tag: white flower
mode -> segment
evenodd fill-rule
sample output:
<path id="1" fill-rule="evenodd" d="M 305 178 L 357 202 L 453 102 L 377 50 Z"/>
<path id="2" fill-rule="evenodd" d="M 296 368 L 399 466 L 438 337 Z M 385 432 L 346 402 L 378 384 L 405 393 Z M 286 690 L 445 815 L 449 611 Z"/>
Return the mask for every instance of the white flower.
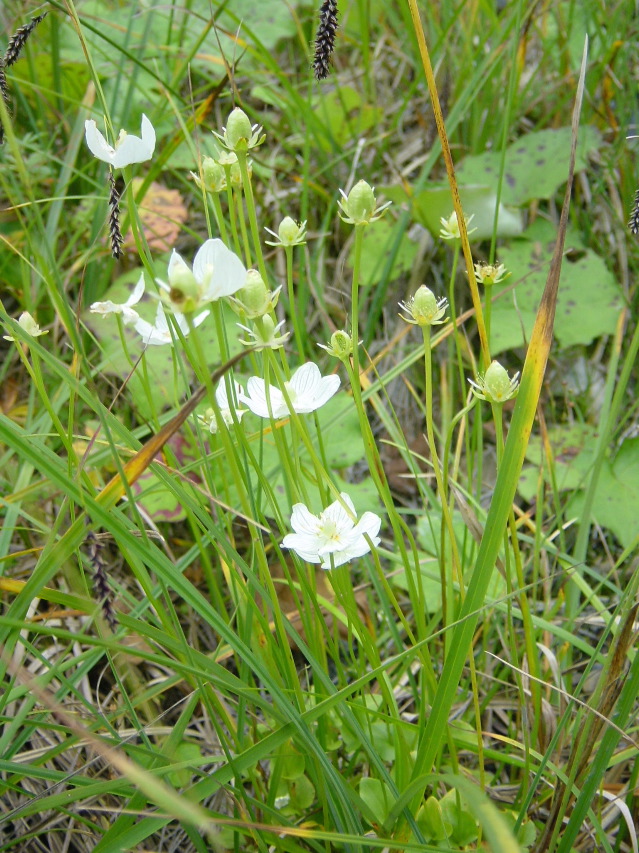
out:
<path id="1" fill-rule="evenodd" d="M 297 414 L 305 414 L 320 408 L 336 393 L 340 385 L 340 378 L 336 374 L 322 377 L 319 368 L 313 362 L 308 362 L 296 370 L 289 381 L 284 384 L 293 409 Z M 266 394 L 266 387 L 263 379 L 256 377 L 250 377 L 247 383 L 247 395 L 243 400 L 253 413 L 264 418 L 280 418 L 289 415 L 289 410 L 282 391 L 273 386 L 269 386 L 270 410 Z"/>
<path id="2" fill-rule="evenodd" d="M 33 337 L 37 337 L 48 333 L 48 330 L 41 330 L 39 326 L 30 313 L 25 311 L 20 316 L 17 322 L 27 335 Z M 5 335 L 3 339 L 10 341 L 15 341 L 14 337 L 10 335 Z"/>
<path id="3" fill-rule="evenodd" d="M 86 142 L 93 155 L 98 159 L 108 163 L 114 168 L 122 168 L 131 164 L 143 162 L 150 159 L 155 151 L 156 135 L 152 124 L 146 116 L 142 114 L 141 127 L 141 138 L 121 130 L 115 147 L 110 146 L 103 135 L 97 128 L 96 122 L 91 119 L 85 120 L 85 134 Z"/>
<path id="4" fill-rule="evenodd" d="M 246 280 L 247 272 L 241 260 L 219 238 L 206 240 L 195 255 L 192 270 L 179 254 L 173 250 L 168 267 L 168 284 L 158 279 L 157 284 L 169 295 L 165 298 L 176 312 L 189 312 L 222 297 L 231 295 L 244 286 Z"/>
<path id="5" fill-rule="evenodd" d="M 293 550 L 303 559 L 312 563 L 321 563 L 323 569 L 331 569 L 370 552 L 370 543 L 376 547 L 380 541 L 378 534 L 381 524 L 381 518 L 372 512 L 365 512 L 359 521 L 355 523 L 355 508 L 349 496 L 345 493 L 340 493 L 341 501 L 336 501 L 320 513 L 319 517 L 313 515 L 304 504 L 294 504 L 291 519 L 291 526 L 295 532 L 284 537 L 281 545 Z M 364 536 L 369 536 L 370 542 Z"/>
<path id="6" fill-rule="evenodd" d="M 219 383 L 215 393 L 216 400 L 220 411 L 220 415 L 227 426 L 233 426 L 233 420 L 232 407 L 239 422 L 242 417 L 249 409 L 239 408 L 235 406 L 231 407 L 227 392 L 225 379 L 223 376 Z M 215 413 L 212 408 L 208 408 L 204 415 L 198 415 L 199 420 L 208 428 L 211 434 L 215 434 L 219 430 L 218 421 Z M 239 402 L 244 399 L 244 394 L 242 386 L 238 382 L 233 382 L 234 392 L 235 399 Z"/>
<path id="7" fill-rule="evenodd" d="M 173 344 L 175 335 L 171 333 L 162 303 L 158 303 L 154 326 L 140 317 L 135 323 L 135 329 L 142 337 L 146 346 L 158 346 L 168 344 Z M 188 336 L 190 328 L 185 316 L 174 311 L 173 317 L 183 335 Z M 195 317 L 192 322 L 193 327 L 198 327 L 211 312 L 205 311 Z"/>
<path id="8" fill-rule="evenodd" d="M 111 314 L 121 314 L 123 323 L 127 325 L 135 324 L 140 319 L 138 313 L 131 307 L 138 303 L 144 294 L 145 286 L 144 274 L 141 274 L 140 278 L 128 299 L 123 303 L 115 303 L 109 300 L 102 302 L 95 302 L 90 305 L 90 312 L 99 314 L 105 317 Z"/>

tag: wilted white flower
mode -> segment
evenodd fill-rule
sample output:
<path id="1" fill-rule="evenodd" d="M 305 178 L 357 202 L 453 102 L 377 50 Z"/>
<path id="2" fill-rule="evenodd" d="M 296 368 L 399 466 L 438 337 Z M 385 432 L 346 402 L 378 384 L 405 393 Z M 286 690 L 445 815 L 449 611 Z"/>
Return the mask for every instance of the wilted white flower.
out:
<path id="1" fill-rule="evenodd" d="M 142 114 L 141 127 L 141 138 L 121 130 L 114 148 L 110 146 L 103 135 L 98 129 L 95 121 L 91 119 L 85 120 L 85 136 L 87 145 L 94 156 L 98 159 L 108 163 L 114 168 L 122 168 L 131 164 L 143 162 L 150 159 L 155 151 L 156 135 L 152 124 L 146 116 Z"/>
<path id="2" fill-rule="evenodd" d="M 182 313 L 191 312 L 222 297 L 231 295 L 244 286 L 247 272 L 241 260 L 218 238 L 206 240 L 195 255 L 192 271 L 180 254 L 173 250 L 168 267 L 168 284 L 158 279 L 157 284 L 167 293 L 165 300 L 173 310 Z"/>
<path id="3" fill-rule="evenodd" d="M 230 427 L 233 423 L 232 407 L 234 411 L 237 419 L 239 422 L 248 409 L 242 408 L 235 406 L 231 407 L 228 396 L 226 385 L 226 380 L 222 376 L 215 393 L 216 401 L 220 411 L 220 415 L 225 424 Z M 214 410 L 209 407 L 203 415 L 198 415 L 199 420 L 208 428 L 211 434 L 215 434 L 219 428 L 218 420 Z M 244 395 L 242 387 L 238 382 L 233 382 L 234 392 L 235 399 L 240 403 L 243 399 Z"/>
<path id="4" fill-rule="evenodd" d="M 145 290 L 145 284 L 144 275 L 142 274 L 129 298 L 123 303 L 115 303 L 110 300 L 102 302 L 95 302 L 90 305 L 90 312 L 99 314 L 105 317 L 111 314 L 120 314 L 125 325 L 133 324 L 137 322 L 139 318 L 139 314 L 134 310 L 132 306 L 137 304 L 141 299 Z"/>
<path id="5" fill-rule="evenodd" d="M 282 544 L 285 548 L 294 550 L 302 559 L 312 563 L 321 563 L 322 568 L 331 569 L 368 553 L 372 545 L 377 546 L 380 541 L 378 534 L 381 524 L 381 518 L 372 512 L 365 512 L 356 524 L 355 508 L 348 494 L 341 492 L 341 500 L 336 501 L 321 512 L 319 516 L 313 515 L 305 505 L 300 503 L 293 506 L 291 526 L 295 532 L 284 537 Z"/>
<path id="6" fill-rule="evenodd" d="M 501 404 L 515 397 L 518 391 L 519 381 L 519 373 L 516 373 L 512 379 L 508 378 L 508 373 L 498 361 L 494 360 L 483 375 L 478 376 L 478 382 L 469 379 L 474 394 L 480 399 L 493 403 Z"/>
<path id="7" fill-rule="evenodd" d="M 154 325 L 139 317 L 135 324 L 135 329 L 142 337 L 146 346 L 159 346 L 169 344 L 173 344 L 175 333 L 172 335 L 164 310 L 162 303 L 158 303 L 155 321 Z M 172 316 L 185 337 L 189 335 L 190 329 L 186 316 L 175 311 Z M 193 318 L 192 326 L 197 327 L 204 321 L 210 312 L 206 310 Z"/>
<path id="8" fill-rule="evenodd" d="M 336 393 L 340 385 L 340 378 L 336 374 L 322 377 L 318 366 L 309 361 L 295 371 L 285 386 L 293 410 L 300 415 L 319 409 Z M 243 400 L 253 413 L 264 418 L 279 418 L 288 416 L 290 412 L 282 391 L 274 386 L 269 386 L 270 411 L 264 379 L 252 376 L 247 383 L 247 394 Z"/>
<path id="9" fill-rule="evenodd" d="M 460 239 L 461 236 L 456 212 L 454 210 L 449 218 L 441 217 L 440 221 L 442 225 L 439 236 L 443 239 L 450 240 Z M 468 217 L 464 216 L 464 219 L 467 229 L 468 236 L 478 230 L 475 228 L 468 230 L 468 226 L 474 217 L 474 213 Z"/>
<path id="10" fill-rule="evenodd" d="M 20 316 L 17 321 L 20 326 L 25 332 L 25 333 L 31 337 L 37 337 L 48 333 L 48 330 L 41 330 L 37 323 L 30 313 L 25 311 Z M 3 339 L 10 341 L 15 341 L 14 337 L 10 335 L 5 335 Z"/>

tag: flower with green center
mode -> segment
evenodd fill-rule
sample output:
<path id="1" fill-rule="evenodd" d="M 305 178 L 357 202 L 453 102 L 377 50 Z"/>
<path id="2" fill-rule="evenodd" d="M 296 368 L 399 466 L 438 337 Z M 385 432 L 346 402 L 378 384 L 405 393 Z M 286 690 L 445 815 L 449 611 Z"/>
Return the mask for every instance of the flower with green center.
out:
<path id="1" fill-rule="evenodd" d="M 19 325 L 28 336 L 33 337 L 37 337 L 48 333 L 48 330 L 41 330 L 37 323 L 30 313 L 25 311 L 20 316 L 17 321 Z M 10 335 L 6 335 L 2 337 L 8 341 L 15 341 L 16 339 Z"/>
<path id="2" fill-rule="evenodd" d="M 448 240 L 458 240 L 461 238 L 458 219 L 455 211 L 454 210 L 448 219 L 441 217 L 440 221 L 442 225 L 439 236 L 443 239 Z M 470 217 L 464 216 L 468 237 L 478 229 L 474 228 L 468 231 L 468 226 L 474 217 L 472 213 Z"/>
<path id="3" fill-rule="evenodd" d="M 241 261 L 219 238 L 207 240 L 196 253 L 192 270 L 179 254 L 173 249 L 168 268 L 168 284 L 157 279 L 158 286 L 166 293 L 162 297 L 164 302 L 170 306 L 172 310 L 181 313 L 189 313 L 222 297 L 232 295 L 244 285 L 247 272 Z"/>
<path id="4" fill-rule="evenodd" d="M 145 285 L 144 274 L 142 273 L 129 298 L 123 303 L 115 303 L 110 300 L 102 302 L 95 302 L 90 305 L 89 309 L 91 313 L 95 313 L 105 317 L 112 314 L 121 315 L 124 325 L 132 325 L 136 323 L 139 318 L 139 314 L 132 306 L 136 305 L 140 302 L 145 290 Z"/>
<path id="5" fill-rule="evenodd" d="M 477 382 L 469 379 L 473 392 L 479 399 L 496 404 L 502 404 L 516 396 L 519 385 L 519 372 L 511 380 L 507 372 L 498 361 L 494 360 L 483 375 L 478 376 Z"/>
<path id="6" fill-rule="evenodd" d="M 244 111 L 236 107 L 230 114 L 225 128 L 223 128 L 223 134 L 215 134 L 225 147 L 229 150 L 235 152 L 239 151 L 244 152 L 257 147 L 265 140 L 265 134 L 262 134 L 262 128 L 256 124 L 252 126 L 248 117 Z"/>
<path id="7" fill-rule="evenodd" d="M 313 563 L 321 563 L 322 569 L 331 569 L 362 556 L 378 545 L 381 540 L 378 535 L 381 524 L 381 518 L 372 512 L 365 512 L 357 523 L 355 508 L 349 496 L 342 492 L 340 498 L 321 512 L 319 516 L 314 516 L 305 505 L 300 503 L 293 506 L 291 521 L 291 526 L 295 532 L 285 536 L 282 542 L 283 547 L 293 550 L 304 560 Z"/>
<path id="8" fill-rule="evenodd" d="M 141 138 L 121 130 L 114 148 L 110 146 L 103 135 L 97 128 L 96 122 L 91 119 L 85 121 L 85 137 L 87 145 L 94 156 L 98 159 L 108 163 L 113 168 L 121 168 L 148 160 L 153 156 L 156 142 L 156 135 L 152 124 L 146 116 L 142 114 L 141 127 Z"/>
<path id="9" fill-rule="evenodd" d="M 231 406 L 228 396 L 225 377 L 222 377 L 215 392 L 215 396 L 219 409 L 219 415 L 228 428 L 233 425 L 233 410 L 238 422 L 242 417 L 249 409 L 241 408 L 234 404 Z M 212 408 L 208 408 L 203 415 L 197 415 L 200 422 L 208 429 L 211 434 L 217 433 L 219 428 L 218 418 Z M 233 382 L 234 394 L 235 400 L 239 403 L 243 399 L 244 393 L 241 385 L 237 382 Z"/>
<path id="10" fill-rule="evenodd" d="M 436 325 L 446 322 L 445 314 L 449 303 L 445 297 L 438 299 L 428 287 L 421 285 L 415 294 L 404 302 L 398 303 L 406 315 L 399 315 L 405 321 L 422 327 Z"/>
<path id="11" fill-rule="evenodd" d="M 474 266 L 475 274 L 477 281 L 487 287 L 499 283 L 507 278 L 510 274 L 503 264 L 495 265 L 476 263 Z"/>
<path id="12" fill-rule="evenodd" d="M 280 223 L 277 233 L 268 228 L 264 229 L 276 239 L 276 241 L 265 241 L 267 245 L 278 247 L 288 247 L 305 244 L 306 230 L 306 220 L 298 225 L 291 217 L 287 216 Z"/>
<path id="13" fill-rule="evenodd" d="M 372 187 L 363 180 L 359 180 L 347 195 L 340 189 L 342 199 L 337 201 L 341 212 L 340 215 L 343 221 L 356 226 L 367 225 L 379 219 L 392 202 L 390 201 L 379 207 Z"/>
<path id="14" fill-rule="evenodd" d="M 305 414 L 319 409 L 336 393 L 340 385 L 340 378 L 335 374 L 322 377 L 318 366 L 309 361 L 297 369 L 285 385 L 286 391 L 293 411 L 299 414 Z M 250 377 L 247 383 L 247 394 L 243 398 L 243 402 L 259 417 L 276 419 L 288 416 L 290 411 L 283 393 L 278 387 L 269 386 L 268 398 L 264 380 L 258 377 Z"/>

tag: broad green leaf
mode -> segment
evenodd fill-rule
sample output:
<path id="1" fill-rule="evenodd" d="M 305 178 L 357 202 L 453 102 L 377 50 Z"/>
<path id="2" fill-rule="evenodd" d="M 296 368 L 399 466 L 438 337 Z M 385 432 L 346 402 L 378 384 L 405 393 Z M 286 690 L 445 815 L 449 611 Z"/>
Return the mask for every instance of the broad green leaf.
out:
<path id="1" fill-rule="evenodd" d="M 624 547 L 628 548 L 637 543 L 639 537 L 637 519 L 639 515 L 639 438 L 633 438 L 625 441 L 612 463 L 605 461 L 602 467 L 594 499 L 592 510 L 594 519 L 599 525 L 612 531 Z M 580 516 L 584 493 L 580 492 L 568 503 L 567 512 L 570 516 L 575 515 Z"/>
<path id="2" fill-rule="evenodd" d="M 532 199 L 550 199 L 566 181 L 571 139 L 571 128 L 566 128 L 548 129 L 527 134 L 509 146 L 506 152 L 505 169 L 501 200 L 505 205 L 522 206 Z M 460 183 L 481 184 L 496 188 L 501 162 L 501 152 L 493 151 L 466 157 L 458 167 L 457 176 Z M 601 143 L 601 134 L 595 127 L 581 126 L 579 133 L 575 171 L 586 169 L 588 155 L 596 151 Z"/>
<path id="3" fill-rule="evenodd" d="M 504 291 L 493 303 L 491 325 L 491 352 L 496 354 L 515 347 L 521 347 L 529 339 L 551 261 L 554 239 L 548 233 L 547 223 L 524 232 L 523 239 L 515 241 L 500 250 L 499 259 L 512 273 L 504 284 L 493 287 L 493 297 Z M 597 337 L 614 332 L 617 320 L 622 307 L 622 291 L 613 274 L 607 267 L 603 259 L 589 249 L 579 249 L 574 253 L 568 253 L 562 266 L 556 312 L 555 333 L 558 343 L 563 347 L 589 344 Z"/>
<path id="4" fill-rule="evenodd" d="M 378 817 L 379 826 L 383 824 L 390 806 L 393 804 L 394 800 L 386 785 L 378 779 L 370 777 L 365 777 L 360 780 L 359 789 L 359 795 L 374 815 Z"/>

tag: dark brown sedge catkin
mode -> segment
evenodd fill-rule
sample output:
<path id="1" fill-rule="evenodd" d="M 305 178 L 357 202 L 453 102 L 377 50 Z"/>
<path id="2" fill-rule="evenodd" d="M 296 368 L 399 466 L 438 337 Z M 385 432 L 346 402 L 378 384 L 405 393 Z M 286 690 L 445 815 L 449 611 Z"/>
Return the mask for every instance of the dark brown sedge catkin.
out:
<path id="1" fill-rule="evenodd" d="M 635 193 L 633 205 L 628 223 L 628 227 L 632 234 L 635 235 L 639 234 L 639 188 Z"/>
<path id="2" fill-rule="evenodd" d="M 31 22 L 19 28 L 10 38 L 8 44 L 4 57 L 4 63 L 5 67 L 9 67 L 17 61 L 31 33 L 35 28 L 46 16 L 47 12 L 46 12 L 32 19 Z"/>
<path id="3" fill-rule="evenodd" d="M 102 545 L 93 531 L 88 532 L 85 543 L 88 558 L 93 570 L 93 579 L 95 595 L 100 604 L 103 615 L 107 623 L 112 630 L 117 629 L 117 619 L 113 604 L 114 596 L 108 581 L 107 565 L 102 553 Z"/>
<path id="4" fill-rule="evenodd" d="M 337 0 L 323 0 L 320 10 L 319 23 L 316 36 L 313 63 L 314 76 L 319 81 L 329 76 L 332 53 L 334 49 L 335 39 L 338 24 L 337 15 L 338 11 Z"/>
<path id="5" fill-rule="evenodd" d="M 7 83 L 4 62 L 0 57 L 0 96 L 9 110 L 9 93 Z M 4 130 L 1 120 L 0 123 L 0 144 L 4 143 Z"/>
<path id="6" fill-rule="evenodd" d="M 122 246 L 124 242 L 119 223 L 120 213 L 119 204 L 120 196 L 117 190 L 114 176 L 112 171 L 109 171 L 109 181 L 110 185 L 109 206 L 110 210 L 109 217 L 109 229 L 112 258 L 119 259 L 122 255 Z"/>

